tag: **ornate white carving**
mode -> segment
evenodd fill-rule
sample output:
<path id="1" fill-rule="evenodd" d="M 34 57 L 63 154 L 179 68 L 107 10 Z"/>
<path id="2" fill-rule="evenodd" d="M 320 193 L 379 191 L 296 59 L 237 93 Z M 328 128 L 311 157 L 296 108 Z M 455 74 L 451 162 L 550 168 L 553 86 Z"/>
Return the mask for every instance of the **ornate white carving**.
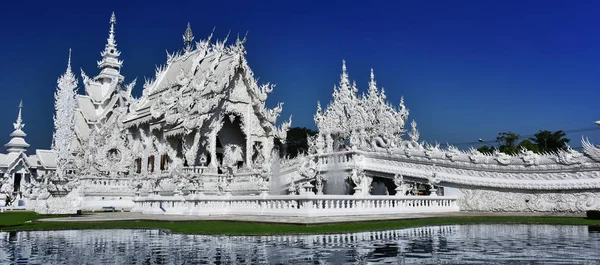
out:
<path id="1" fill-rule="evenodd" d="M 57 90 L 54 96 L 55 98 L 54 132 L 53 137 L 53 149 L 56 153 L 57 172 L 59 176 L 64 177 L 65 172 L 68 159 L 71 157 L 71 150 L 70 146 L 75 136 L 75 112 L 77 105 L 76 96 L 78 83 L 71 69 L 71 50 L 69 50 L 69 58 L 66 72 L 57 80 L 58 85 Z"/>
<path id="2" fill-rule="evenodd" d="M 581 212 L 589 210 L 600 210 L 600 194 L 597 192 L 587 192 L 583 191 L 564 193 L 566 192 L 553 192 L 543 193 L 539 192 L 527 193 L 521 193 L 509 191 L 499 191 L 479 189 L 461 189 L 464 194 L 457 202 L 461 210 L 468 211 L 491 211 L 514 212 Z"/>

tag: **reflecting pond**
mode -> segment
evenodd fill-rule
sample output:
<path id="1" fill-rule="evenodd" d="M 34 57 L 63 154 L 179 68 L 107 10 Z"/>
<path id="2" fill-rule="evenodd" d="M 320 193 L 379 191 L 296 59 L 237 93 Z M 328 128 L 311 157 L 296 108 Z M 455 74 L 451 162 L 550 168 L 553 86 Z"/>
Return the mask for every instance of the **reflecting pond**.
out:
<path id="1" fill-rule="evenodd" d="M 86 230 L 64 231 L 0 232 L 0 264 L 368 264 L 555 264 L 600 264 L 600 233 L 584 226 L 522 225 L 457 225 L 453 226 L 436 226 L 373 232 L 321 235 L 275 236 L 210 236 L 173 234 L 157 230 Z"/>

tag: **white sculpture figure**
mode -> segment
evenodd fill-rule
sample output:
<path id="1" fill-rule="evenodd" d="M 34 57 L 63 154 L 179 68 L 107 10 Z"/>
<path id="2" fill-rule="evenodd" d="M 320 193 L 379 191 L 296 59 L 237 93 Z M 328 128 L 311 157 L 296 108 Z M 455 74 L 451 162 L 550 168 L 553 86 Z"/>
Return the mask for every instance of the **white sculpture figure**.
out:
<path id="1" fill-rule="evenodd" d="M 435 172 L 433 172 L 429 178 L 428 181 L 430 188 L 429 187 L 430 196 L 437 196 L 437 190 L 436 185 L 440 183 L 440 180 L 437 173 Z M 435 168 L 435 165 L 434 166 Z"/>
<path id="2" fill-rule="evenodd" d="M 242 162 L 244 161 L 241 147 L 238 145 L 233 144 L 229 144 L 224 147 L 224 151 L 223 166 L 225 167 L 229 167 L 235 170 L 237 170 L 237 166 L 238 162 Z"/>
<path id="3" fill-rule="evenodd" d="M 253 154 L 252 158 L 253 166 L 256 168 L 261 168 L 264 166 L 265 160 L 263 153 L 263 148 L 262 143 L 258 142 L 256 142 L 253 146 Z"/>
<path id="4" fill-rule="evenodd" d="M 362 183 L 363 179 L 362 176 L 360 176 L 357 168 L 355 167 L 353 168 L 352 168 L 350 177 L 352 181 L 355 185 L 354 190 L 354 195 L 362 195 L 363 193 L 363 188 Z"/>
<path id="5" fill-rule="evenodd" d="M 316 195 L 323 195 L 323 185 L 324 177 L 322 175 L 318 174 L 315 177 L 315 185 L 316 191 L 317 189 Z"/>
<path id="6" fill-rule="evenodd" d="M 394 177 L 394 183 L 396 186 L 395 191 L 396 189 L 396 196 L 404 196 L 406 193 L 404 182 L 403 175 L 399 174 L 395 174 Z"/>

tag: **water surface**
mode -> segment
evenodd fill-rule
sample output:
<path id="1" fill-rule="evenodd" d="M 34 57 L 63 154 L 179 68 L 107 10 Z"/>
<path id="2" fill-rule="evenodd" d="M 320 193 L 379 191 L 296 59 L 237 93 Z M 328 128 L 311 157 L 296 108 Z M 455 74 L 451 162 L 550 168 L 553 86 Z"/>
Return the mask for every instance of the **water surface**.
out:
<path id="1" fill-rule="evenodd" d="M 323 235 L 277 236 L 210 236 L 173 234 L 157 230 L 89 230 L 65 231 L 0 232 L 0 264 L 600 264 L 600 233 L 591 231 L 585 226 L 521 225 L 457 225 L 453 226 L 437 226 L 375 232 Z"/>

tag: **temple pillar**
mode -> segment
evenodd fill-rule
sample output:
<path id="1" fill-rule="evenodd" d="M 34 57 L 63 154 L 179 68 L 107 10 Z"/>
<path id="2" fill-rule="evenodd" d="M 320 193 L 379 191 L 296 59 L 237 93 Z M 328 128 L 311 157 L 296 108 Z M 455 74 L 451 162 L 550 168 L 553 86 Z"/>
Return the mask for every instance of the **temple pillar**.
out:
<path id="1" fill-rule="evenodd" d="M 143 175 L 147 175 L 148 173 L 148 160 L 150 151 L 150 147 L 145 144 L 147 144 L 145 140 L 141 140 L 142 142 L 142 146 L 144 147 L 142 156 L 141 157 L 141 174 Z M 140 139 L 144 139 L 145 137 L 141 134 L 145 134 L 145 130 L 144 129 L 140 129 Z"/>
<path id="2" fill-rule="evenodd" d="M 217 130 L 213 130 L 209 135 L 209 142 L 210 142 L 208 150 L 210 154 L 211 158 L 211 161 L 208 167 L 216 170 L 218 167 L 218 161 L 216 153 L 216 144 Z"/>
<path id="3" fill-rule="evenodd" d="M 159 152 L 155 152 L 154 159 L 154 172 L 160 172 L 160 168 L 161 154 Z"/>
<path id="4" fill-rule="evenodd" d="M 254 154 L 253 148 L 255 139 L 252 137 L 246 132 L 243 133 L 246 133 L 246 139 L 245 158 L 245 163 L 248 168 L 253 168 L 252 160 L 253 152 Z"/>

